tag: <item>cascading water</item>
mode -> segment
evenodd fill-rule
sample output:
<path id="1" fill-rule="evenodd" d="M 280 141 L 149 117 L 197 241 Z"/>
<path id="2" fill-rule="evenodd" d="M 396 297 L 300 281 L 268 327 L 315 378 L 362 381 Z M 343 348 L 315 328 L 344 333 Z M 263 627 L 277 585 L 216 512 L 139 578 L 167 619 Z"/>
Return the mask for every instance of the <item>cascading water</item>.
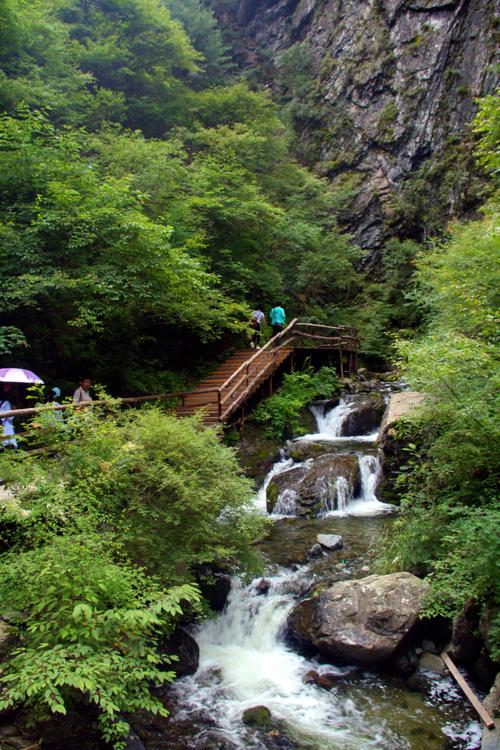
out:
<path id="1" fill-rule="evenodd" d="M 358 516 L 365 516 L 385 514 L 394 512 L 394 506 L 379 501 L 375 494 L 375 489 L 378 475 L 380 471 L 380 462 L 377 456 L 368 454 L 358 456 L 361 479 L 361 497 L 350 504 L 347 510 L 349 515 Z"/>
<path id="2" fill-rule="evenodd" d="M 403 689 L 399 683 L 372 673 L 357 671 L 355 678 L 346 674 L 349 668 L 312 661 L 286 647 L 283 638 L 288 614 L 314 572 L 311 564 L 297 569 L 281 568 L 267 579 L 265 587 L 257 580 L 245 588 L 239 580 L 234 581 L 226 609 L 218 617 L 199 626 L 194 634 L 200 648 L 200 664 L 196 675 L 179 680 L 173 688 L 177 695 L 176 716 L 179 721 L 198 728 L 197 739 L 181 747 L 198 748 L 214 747 L 264 750 L 282 747 L 301 750 L 421 750 L 423 736 L 427 750 L 446 750 L 450 736 L 454 743 L 450 746 L 462 750 L 478 748 L 479 726 L 463 716 L 463 707 L 450 681 L 442 678 L 444 700 L 430 703 L 425 697 Z M 322 517 L 311 521 L 317 529 L 344 533 L 344 525 L 356 525 L 354 539 L 363 536 L 363 527 L 386 521 L 368 518 L 386 513 L 394 508 L 379 502 L 374 493 L 380 465 L 377 456 L 363 451 L 360 443 L 373 442 L 374 435 L 346 439 L 354 443 L 360 471 L 360 494 L 355 499 L 345 477 L 338 477 L 334 484 L 337 506 L 332 512 L 329 491 Z M 318 433 L 308 436 L 307 440 L 347 440 L 338 436 L 343 420 L 353 407 L 350 403 L 342 402 L 325 416 L 321 407 L 313 408 L 318 420 Z M 245 725 L 241 718 L 246 709 L 266 705 L 281 730 L 259 731 Z M 282 457 L 269 472 L 256 497 L 255 505 L 265 513 L 267 487 L 272 478 L 296 466 L 293 460 Z M 275 507 L 275 517 L 295 514 L 294 490 L 282 490 Z M 338 678 L 338 685 L 327 691 L 314 684 L 304 684 L 304 676 L 312 670 Z M 285 744 L 274 744 L 273 737 L 284 729 Z M 353 573 L 352 565 L 346 565 L 344 576 Z M 199 730 L 200 715 L 209 717 Z M 364 521 L 350 516 L 369 516 Z M 284 524 L 297 523 L 288 519 Z"/>
<path id="3" fill-rule="evenodd" d="M 325 413 L 324 404 L 314 404 L 310 407 L 317 424 L 318 432 L 311 435 L 306 435 L 304 439 L 323 438 L 333 438 L 339 436 L 342 423 L 347 415 L 353 410 L 353 404 L 342 399 L 337 406 Z"/>
<path id="4" fill-rule="evenodd" d="M 282 454 L 279 460 L 273 466 L 265 478 L 263 483 L 258 492 L 255 501 L 256 507 L 265 513 L 266 512 L 266 490 L 272 478 L 286 471 L 294 466 L 294 461 L 291 459 L 286 459 Z"/>
<path id="5" fill-rule="evenodd" d="M 367 435 L 349 436 L 341 436 L 342 425 L 347 416 L 356 408 L 356 404 L 355 400 L 351 400 L 341 399 L 338 405 L 332 409 L 325 412 L 325 408 L 324 404 L 313 404 L 310 409 L 316 421 L 318 432 L 305 435 L 297 439 L 300 440 L 322 440 L 338 442 L 374 443 L 378 436 L 378 432 Z"/>
<path id="6" fill-rule="evenodd" d="M 280 637 L 286 617 L 294 601 L 290 593 L 295 580 L 304 575 L 304 569 L 292 573 L 286 572 L 270 579 L 270 589 L 266 597 L 261 596 L 256 583 L 244 589 L 238 581 L 233 587 L 227 609 L 217 620 L 207 623 L 195 634 L 200 647 L 200 666 L 197 675 L 183 681 L 182 692 L 188 690 L 191 701 L 184 714 L 187 719 L 191 711 L 201 708 L 208 709 L 225 735 L 240 748 L 265 747 L 260 740 L 247 732 L 241 722 L 242 711 L 263 703 L 275 717 L 285 721 L 292 735 L 314 748 L 352 750 L 363 748 L 400 748 L 397 739 L 381 720 L 377 727 L 365 720 L 351 698 L 324 691 L 313 685 L 306 685 L 301 681 L 312 666 L 307 660 L 284 646 Z M 341 676 L 345 669 L 331 666 L 328 671 Z M 384 746 L 378 742 L 384 736 Z"/>
<path id="7" fill-rule="evenodd" d="M 348 482 L 344 477 L 339 477 L 336 481 L 337 509 L 341 513 L 345 513 L 348 506 L 352 498 L 352 492 Z"/>
<path id="8" fill-rule="evenodd" d="M 179 702 L 176 710 L 177 720 L 192 722 L 201 712 L 211 718 L 205 733 L 210 737 L 214 730 L 235 748 L 264 749 L 275 745 L 266 745 L 266 736 L 245 726 L 241 719 L 245 709 L 265 705 L 275 720 L 284 722 L 287 736 L 293 741 L 285 747 L 316 750 L 421 750 L 422 723 L 425 706 L 423 696 L 406 702 L 395 687 L 382 682 L 378 676 L 360 671 L 355 678 L 349 676 L 349 668 L 313 662 L 287 648 L 282 638 L 287 616 L 294 603 L 294 593 L 310 572 L 306 567 L 293 571 L 282 571 L 267 580 L 270 589 L 264 597 L 258 580 L 246 587 L 235 581 L 225 610 L 219 617 L 204 624 L 194 633 L 200 648 L 200 664 L 197 673 L 178 682 L 175 688 Z M 445 736 L 463 736 L 466 740 L 459 747 L 472 749 L 477 738 L 477 726 L 468 722 L 459 723 L 455 715 L 444 721 L 438 710 L 427 707 L 435 722 L 440 721 L 441 731 L 433 741 L 426 737 L 426 750 L 445 750 Z M 327 692 L 314 684 L 304 684 L 304 677 L 312 669 L 338 681 L 338 686 Z M 443 686 L 453 692 L 450 679 Z M 407 733 L 416 737 L 415 741 L 406 738 Z M 201 735 L 201 747 L 207 747 Z"/>

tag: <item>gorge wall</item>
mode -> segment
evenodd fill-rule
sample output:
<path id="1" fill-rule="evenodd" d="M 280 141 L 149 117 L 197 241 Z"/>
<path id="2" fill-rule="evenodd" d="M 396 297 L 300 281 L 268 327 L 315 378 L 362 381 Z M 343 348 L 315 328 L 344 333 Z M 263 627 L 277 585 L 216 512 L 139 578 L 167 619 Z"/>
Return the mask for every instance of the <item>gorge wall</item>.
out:
<path id="1" fill-rule="evenodd" d="M 367 251 L 367 262 L 376 260 L 377 250 L 389 235 L 421 240 L 452 216 L 465 214 L 479 204 L 481 190 L 471 172 L 471 136 L 467 128 L 475 112 L 474 98 L 494 92 L 499 80 L 494 67 L 498 37 L 500 1 L 494 0 L 238 0 L 230 3 L 219 0 L 211 2 L 223 26 L 229 30 L 234 55 L 247 74 L 251 68 L 260 83 L 271 87 L 288 109 L 298 136 L 299 156 L 332 181 L 347 202 L 339 218 Z"/>

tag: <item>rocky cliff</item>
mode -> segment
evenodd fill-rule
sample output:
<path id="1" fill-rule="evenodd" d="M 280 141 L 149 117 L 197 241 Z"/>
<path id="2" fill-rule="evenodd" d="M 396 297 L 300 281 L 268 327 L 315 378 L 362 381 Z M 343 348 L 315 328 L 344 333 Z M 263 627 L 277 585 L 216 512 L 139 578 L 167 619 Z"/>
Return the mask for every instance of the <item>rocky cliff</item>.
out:
<path id="1" fill-rule="evenodd" d="M 498 83 L 494 66 L 498 35 L 500 2 L 496 0 L 237 0 L 231 3 L 213 0 L 213 5 L 224 27 L 232 29 L 232 46 L 243 68 L 253 68 L 260 82 L 271 86 L 289 111 L 301 145 L 302 158 L 327 177 L 350 199 L 344 222 L 373 257 L 386 236 L 397 235 L 421 239 L 425 233 L 421 212 L 426 210 L 437 223 L 474 206 L 478 196 L 471 190 L 469 137 L 466 132 L 475 110 L 474 98 L 494 91 Z"/>

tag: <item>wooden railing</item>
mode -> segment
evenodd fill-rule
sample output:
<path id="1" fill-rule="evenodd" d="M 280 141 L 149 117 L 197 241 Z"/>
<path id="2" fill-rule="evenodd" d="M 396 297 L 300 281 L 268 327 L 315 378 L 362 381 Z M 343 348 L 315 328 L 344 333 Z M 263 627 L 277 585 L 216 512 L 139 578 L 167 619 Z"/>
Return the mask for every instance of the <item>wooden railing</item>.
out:
<path id="1" fill-rule="evenodd" d="M 258 385 L 277 369 L 277 361 L 283 349 L 290 348 L 309 348 L 335 350 L 339 352 L 339 360 L 340 376 L 344 376 L 343 354 L 347 353 L 349 357 L 349 373 L 357 370 L 357 354 L 359 346 L 356 329 L 348 326 L 331 326 L 304 322 L 294 319 L 284 330 L 269 340 L 265 346 L 258 350 L 246 361 L 220 386 L 192 391 L 172 392 L 146 396 L 117 398 L 112 401 L 100 400 L 75 404 L 50 405 L 0 412 L 0 418 L 19 416 L 32 416 L 45 412 L 84 408 L 95 405 L 106 405 L 111 403 L 126 404 L 134 404 L 157 400 L 178 399 L 184 407 L 187 398 L 196 396 L 196 408 L 216 406 L 217 417 L 219 421 L 223 421 L 243 404 Z"/>
<path id="2" fill-rule="evenodd" d="M 110 400 L 106 399 L 75 403 L 69 403 L 58 405 L 46 404 L 35 407 L 19 409 L 7 411 L 0 411 L 0 419 L 7 417 L 24 416 L 33 416 L 37 414 L 55 411 L 61 411 L 70 409 L 77 410 L 98 405 L 110 405 L 114 403 L 119 405 L 126 404 L 133 404 L 157 400 L 162 400 L 179 399 L 184 404 L 186 397 L 192 395 L 193 391 L 185 391 L 183 392 L 169 392 L 152 395 L 133 397 L 120 397 Z M 218 388 L 207 388 L 196 392 L 201 395 L 208 394 L 217 394 Z M 206 402 L 201 402 L 201 405 L 206 405 L 215 401 L 208 398 Z"/>
<path id="3" fill-rule="evenodd" d="M 357 370 L 357 354 L 359 346 L 356 328 L 344 326 L 329 326 L 304 322 L 294 319 L 284 330 L 269 340 L 267 344 L 236 370 L 220 388 L 219 411 L 219 419 L 223 421 L 246 400 L 254 388 L 267 374 L 271 374 L 276 368 L 276 360 L 280 351 L 288 347 L 295 348 L 300 345 L 306 348 L 314 342 L 321 342 L 313 348 L 334 349 L 339 351 L 340 369 L 341 378 L 344 376 L 343 353 L 347 352 L 349 356 L 349 372 Z"/>

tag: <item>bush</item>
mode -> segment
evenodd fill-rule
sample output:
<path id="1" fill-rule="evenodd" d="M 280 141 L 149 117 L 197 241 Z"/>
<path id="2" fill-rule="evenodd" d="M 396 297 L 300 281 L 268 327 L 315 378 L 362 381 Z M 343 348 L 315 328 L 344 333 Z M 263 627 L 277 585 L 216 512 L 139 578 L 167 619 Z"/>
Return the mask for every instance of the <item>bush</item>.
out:
<path id="1" fill-rule="evenodd" d="M 160 656 L 155 646 L 158 636 L 172 629 L 176 619 L 187 606 L 196 607 L 200 599 L 193 568 L 205 563 L 220 565 L 241 573 L 258 569 L 259 557 L 252 544 L 260 537 L 265 520 L 251 508 L 252 486 L 241 474 L 233 450 L 222 445 L 215 429 L 203 429 L 198 416 L 180 421 L 154 408 L 100 417 L 98 407 L 68 416 L 62 426 L 54 426 L 51 435 L 52 454 L 33 457 L 19 450 L 0 455 L 0 471 L 14 495 L 0 513 L 0 537 L 5 551 L 0 556 L 0 615 L 8 617 L 21 637 L 22 647 L 12 655 L 0 679 L 6 685 L 0 707 L 24 703 L 64 714 L 74 698 L 98 706 L 103 737 L 118 742 L 127 727 L 119 719 L 120 712 L 140 709 L 162 714 L 166 710 L 151 694 L 149 687 L 173 680 L 174 672 L 164 670 L 172 658 Z"/>
<path id="2" fill-rule="evenodd" d="M 284 437 L 287 431 L 291 431 L 295 435 L 303 434 L 304 430 L 299 423 L 299 415 L 301 410 L 314 399 L 331 396 L 340 385 L 334 368 L 328 367 L 322 367 L 315 373 L 311 367 L 307 367 L 304 371 L 284 375 L 284 385 L 278 392 L 258 406 L 253 415 L 256 420 L 265 424 L 265 433 L 266 437 L 279 439 Z"/>
<path id="3" fill-rule="evenodd" d="M 66 714 L 68 704 L 75 700 L 97 705 L 100 710 L 100 725 L 104 739 L 115 741 L 117 747 L 128 730 L 126 723 L 118 720 L 121 712 L 143 709 L 153 713 L 167 714 L 163 704 L 151 694 L 150 686 L 172 681 L 176 672 L 165 668 L 177 657 L 161 656 L 155 648 L 157 635 L 174 622 L 175 617 L 182 613 L 181 603 L 195 603 L 200 599 L 196 587 L 188 585 L 166 590 L 145 576 L 141 570 L 115 557 L 120 552 L 116 544 L 105 535 L 87 533 L 76 536 L 53 537 L 47 544 L 24 553 L 6 555 L 0 563 L 0 597 L 4 614 L 10 612 L 11 622 L 23 632 L 22 646 L 14 652 L 1 677 L 4 687 L 0 709 L 20 703 L 49 709 L 54 713 Z"/>
<path id="4" fill-rule="evenodd" d="M 399 478 L 404 490 L 400 515 L 385 551 L 385 568 L 413 570 L 428 576 L 431 586 L 424 614 L 454 616 L 471 597 L 484 606 L 500 607 L 498 526 L 500 511 L 497 499 L 498 475 L 498 355 L 495 323 L 498 319 L 498 211 L 494 202 L 485 210 L 485 219 L 455 227 L 450 242 L 436 248 L 418 261 L 419 294 L 427 307 L 427 330 L 417 339 L 399 342 L 400 363 L 405 377 L 411 385 L 428 395 L 427 406 L 411 419 L 408 428 L 415 437 L 408 449 L 407 471 Z M 500 647 L 500 624 L 498 619 L 490 634 L 492 653 L 499 655 Z"/>

